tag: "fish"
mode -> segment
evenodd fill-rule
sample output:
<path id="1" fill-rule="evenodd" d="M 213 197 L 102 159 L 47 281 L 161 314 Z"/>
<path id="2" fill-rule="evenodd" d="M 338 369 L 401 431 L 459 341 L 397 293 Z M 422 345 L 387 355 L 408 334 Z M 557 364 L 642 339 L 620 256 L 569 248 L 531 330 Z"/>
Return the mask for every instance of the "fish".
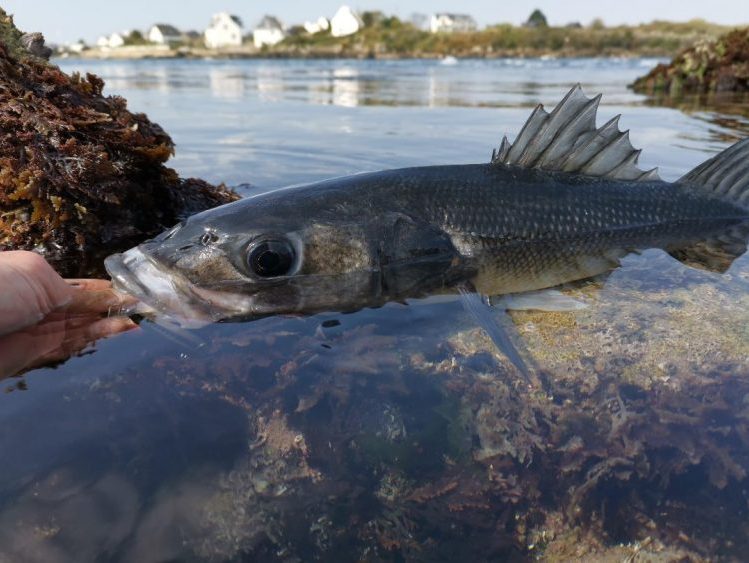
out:
<path id="1" fill-rule="evenodd" d="M 618 125 L 619 115 L 599 127 L 595 122 L 601 95 L 589 99 L 577 84 L 550 112 L 537 105 L 513 143 L 505 136 L 486 163 L 411 167 L 350 175 L 263 193 L 193 215 L 164 233 L 127 251 L 109 256 L 104 263 L 116 289 L 129 293 L 157 312 L 183 324 L 250 320 L 274 314 L 305 315 L 325 311 L 347 312 L 440 293 L 465 293 L 467 288 L 481 297 L 526 294 L 599 275 L 616 268 L 625 255 L 656 247 L 689 265 L 723 273 L 746 249 L 749 220 L 749 138 L 738 142 L 672 183 L 660 179 L 657 170 L 641 170 L 637 164 L 640 153 Z"/>

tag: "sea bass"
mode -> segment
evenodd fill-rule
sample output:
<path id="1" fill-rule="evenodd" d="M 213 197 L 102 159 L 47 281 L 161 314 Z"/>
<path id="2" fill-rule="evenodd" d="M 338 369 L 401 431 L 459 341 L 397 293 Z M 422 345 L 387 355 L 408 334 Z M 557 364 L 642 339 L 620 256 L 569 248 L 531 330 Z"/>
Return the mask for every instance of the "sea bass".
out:
<path id="1" fill-rule="evenodd" d="M 489 163 L 406 168 L 353 175 L 265 193 L 194 215 L 165 233 L 126 252 L 108 257 L 105 264 L 116 288 L 130 293 L 155 309 L 185 323 L 248 319 L 275 314 L 304 314 L 325 311 L 349 311 L 468 286 L 486 296 L 528 292 L 594 276 L 615 267 L 626 253 L 657 247 L 690 264 L 721 271 L 745 251 L 749 220 L 749 139 L 741 141 L 673 183 L 662 181 L 655 170 L 643 171 L 636 166 L 639 154 L 614 119 L 597 128 L 596 114 L 601 95 L 588 99 L 577 85 L 549 114 L 538 105 L 512 144 L 505 137 Z"/>

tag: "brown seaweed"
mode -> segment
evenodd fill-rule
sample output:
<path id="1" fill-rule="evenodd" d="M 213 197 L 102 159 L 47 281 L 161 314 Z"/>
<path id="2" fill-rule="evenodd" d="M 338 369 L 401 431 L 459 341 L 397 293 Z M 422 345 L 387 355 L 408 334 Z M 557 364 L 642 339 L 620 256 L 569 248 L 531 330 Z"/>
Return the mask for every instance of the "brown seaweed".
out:
<path id="1" fill-rule="evenodd" d="M 631 87 L 638 92 L 677 98 L 686 94 L 697 94 L 702 95 L 749 91 L 749 28 L 735 29 L 715 40 L 701 40 L 694 45 L 682 51 L 668 64 L 659 64 L 646 75 L 637 79 Z"/>
<path id="2" fill-rule="evenodd" d="M 199 179 L 183 179 L 164 164 L 174 152 L 174 145 L 167 133 L 143 114 L 130 112 L 123 97 L 103 95 L 104 82 L 93 74 L 68 76 L 44 58 L 47 52 L 39 33 L 23 35 L 15 27 L 11 17 L 0 9 L 0 249 L 26 249 L 40 251 L 62 273 L 70 276 L 101 273 L 100 256 L 134 245 L 175 223 L 183 216 L 237 199 L 236 194 L 222 186 L 213 186 Z"/>

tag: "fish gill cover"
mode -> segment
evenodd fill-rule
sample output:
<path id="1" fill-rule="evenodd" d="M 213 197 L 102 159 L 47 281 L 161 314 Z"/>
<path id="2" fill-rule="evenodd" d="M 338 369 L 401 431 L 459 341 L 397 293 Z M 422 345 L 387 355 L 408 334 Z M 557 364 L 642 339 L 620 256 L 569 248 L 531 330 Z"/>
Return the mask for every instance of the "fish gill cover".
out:
<path id="1" fill-rule="evenodd" d="M 167 133 L 143 114 L 130 112 L 123 97 L 101 95 L 105 83 L 94 74 L 68 76 L 45 58 L 49 53 L 40 34 L 23 34 L 14 26 L 12 17 L 0 8 L 0 249 L 34 249 L 43 253 L 63 275 L 82 275 L 100 273 L 101 264 L 95 257 L 128 247 L 154 235 L 186 215 L 237 199 L 236 194 L 222 186 L 213 186 L 200 179 L 183 179 L 164 164 L 174 152 L 174 144 Z"/>

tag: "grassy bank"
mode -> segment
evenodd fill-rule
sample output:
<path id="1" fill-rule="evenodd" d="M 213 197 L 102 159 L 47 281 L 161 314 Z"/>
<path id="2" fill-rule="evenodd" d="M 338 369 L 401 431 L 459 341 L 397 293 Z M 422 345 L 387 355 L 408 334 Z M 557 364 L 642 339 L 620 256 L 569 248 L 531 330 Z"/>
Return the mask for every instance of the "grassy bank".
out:
<path id="1" fill-rule="evenodd" d="M 314 35 L 301 34 L 289 37 L 277 46 L 267 48 L 265 52 L 299 56 L 314 55 L 323 52 L 350 56 L 391 57 L 435 57 L 450 56 L 463 57 L 552 56 L 604 56 L 608 55 L 655 56 L 668 56 L 700 39 L 715 38 L 728 29 L 700 20 L 684 23 L 655 22 L 636 26 L 605 27 L 600 23 L 585 27 L 521 27 L 505 24 L 493 26 L 480 31 L 465 33 L 428 33 L 395 18 L 386 18 L 354 35 L 338 38 L 323 33 Z"/>
<path id="2" fill-rule="evenodd" d="M 226 50 L 189 46 L 182 46 L 169 49 L 162 46 L 145 46 L 104 50 L 91 48 L 80 56 L 95 58 L 204 57 L 340 57 L 367 58 L 429 58 L 449 56 L 462 57 L 525 57 L 548 56 L 566 57 L 587 56 L 671 56 L 698 41 L 714 39 L 727 32 L 730 28 L 698 20 L 683 23 L 655 22 L 633 26 L 606 27 L 599 21 L 585 27 L 563 27 L 543 26 L 534 28 L 501 24 L 478 31 L 463 33 L 431 33 L 417 28 L 394 17 L 384 17 L 364 27 L 359 33 L 345 37 L 334 37 L 327 32 L 310 35 L 297 29 L 283 41 L 275 46 L 256 49 L 250 44 Z"/>

